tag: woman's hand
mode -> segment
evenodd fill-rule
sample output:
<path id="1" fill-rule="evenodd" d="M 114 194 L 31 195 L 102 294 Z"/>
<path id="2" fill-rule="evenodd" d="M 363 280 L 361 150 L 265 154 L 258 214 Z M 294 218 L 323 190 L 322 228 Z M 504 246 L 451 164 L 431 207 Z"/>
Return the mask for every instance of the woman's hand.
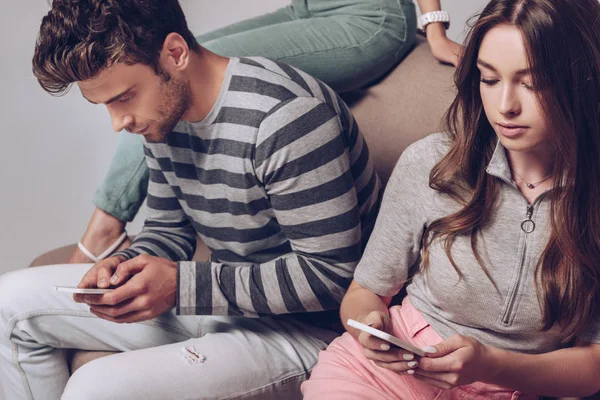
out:
<path id="1" fill-rule="evenodd" d="M 430 46 L 432 54 L 437 60 L 443 63 L 450 64 L 456 67 L 459 65 L 463 46 L 449 39 L 446 35 L 445 27 L 440 23 L 429 23 L 426 28 L 426 32 L 427 40 Z"/>
<path id="2" fill-rule="evenodd" d="M 361 331 L 358 337 L 358 341 L 364 346 L 364 353 L 366 357 L 371 360 L 380 367 L 388 369 L 400 374 L 414 374 L 414 368 L 418 365 L 413 354 L 405 350 L 390 346 L 388 342 L 375 337 L 365 332 Z M 386 312 L 377 311 L 373 311 L 363 318 L 360 322 L 387 333 L 392 334 L 391 320 Z"/>
<path id="3" fill-rule="evenodd" d="M 443 389 L 449 389 L 479 381 L 486 382 L 493 378 L 498 368 L 492 354 L 491 348 L 482 344 L 474 338 L 460 335 L 455 335 L 435 346 L 426 347 L 424 351 L 429 355 L 419 360 L 419 367 L 415 371 L 415 377 L 433 386 Z"/>

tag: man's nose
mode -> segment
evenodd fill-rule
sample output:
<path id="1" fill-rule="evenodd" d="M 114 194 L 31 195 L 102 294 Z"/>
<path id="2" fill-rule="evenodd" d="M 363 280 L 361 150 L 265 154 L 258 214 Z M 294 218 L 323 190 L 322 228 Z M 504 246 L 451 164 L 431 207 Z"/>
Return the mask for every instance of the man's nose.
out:
<path id="1" fill-rule="evenodd" d="M 131 115 L 127 114 L 120 114 L 114 111 L 109 110 L 111 117 L 112 127 L 115 132 L 119 132 L 129 127 L 134 127 L 134 119 Z"/>

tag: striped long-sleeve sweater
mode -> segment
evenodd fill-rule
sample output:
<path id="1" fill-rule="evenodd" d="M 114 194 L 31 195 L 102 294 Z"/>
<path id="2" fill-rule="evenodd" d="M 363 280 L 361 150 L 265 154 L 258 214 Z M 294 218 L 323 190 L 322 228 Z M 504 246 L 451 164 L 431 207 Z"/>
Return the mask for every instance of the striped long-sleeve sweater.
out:
<path id="1" fill-rule="evenodd" d="M 230 58 L 221 91 L 213 108 L 203 121 L 196 123 L 180 122 L 162 145 L 146 143 L 145 148 L 150 174 L 147 202 L 148 216 L 143 229 L 130 248 L 120 253 L 129 259 L 143 253 L 178 261 L 178 314 L 257 316 L 337 309 L 349 284 L 375 220 L 380 198 L 380 184 L 370 159 L 367 146 L 348 108 L 330 88 L 314 78 L 288 65 L 258 58 Z M 211 262 L 191 262 L 198 234 L 212 252 Z"/>

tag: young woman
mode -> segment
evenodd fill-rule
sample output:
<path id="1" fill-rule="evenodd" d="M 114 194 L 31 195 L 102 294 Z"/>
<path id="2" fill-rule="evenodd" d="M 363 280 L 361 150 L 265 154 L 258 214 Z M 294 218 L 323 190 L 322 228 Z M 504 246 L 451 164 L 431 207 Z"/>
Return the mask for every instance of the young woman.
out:
<path id="1" fill-rule="evenodd" d="M 209 50 L 224 56 L 262 56 L 284 62 L 299 68 L 323 81 L 339 92 L 354 90 L 377 80 L 395 66 L 406 54 L 414 43 L 417 24 L 415 6 L 411 0 L 292 0 L 290 5 L 274 12 L 235 24 L 197 37 L 198 41 Z M 69 262 L 89 262 L 98 256 L 115 250 L 114 246 L 128 247 L 130 243 L 124 234 L 125 223 L 134 219 L 146 196 L 148 181 L 148 172 L 143 150 L 143 141 L 140 136 L 123 134 L 109 170 L 97 190 L 93 200 L 96 207 L 80 245 L 83 249 L 76 248 Z M 433 54 L 440 61 L 456 65 L 461 46 L 447 38 L 444 24 L 433 18 L 426 27 L 427 39 Z M 423 15 L 440 10 L 440 0 L 417 0 Z"/>
<path id="2" fill-rule="evenodd" d="M 323 351 L 309 381 L 302 386 L 305 399 L 535 399 L 539 396 L 586 396 L 600 391 L 600 150 L 600 6 L 596 0 L 493 0 L 485 9 L 470 34 L 456 77 L 458 94 L 447 115 L 447 134 L 434 134 L 414 144 L 403 153 L 388 184 L 376 227 L 342 304 L 341 316 L 344 323 L 351 318 L 376 327 L 424 349 L 427 355 L 420 358 L 352 328 Z M 408 293 L 400 306 L 390 306 L 392 299 L 405 285 Z"/>

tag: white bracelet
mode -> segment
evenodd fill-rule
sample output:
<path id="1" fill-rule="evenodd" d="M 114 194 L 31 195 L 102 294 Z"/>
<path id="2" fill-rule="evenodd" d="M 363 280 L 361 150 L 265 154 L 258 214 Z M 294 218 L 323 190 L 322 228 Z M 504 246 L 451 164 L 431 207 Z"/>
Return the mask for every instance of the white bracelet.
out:
<path id="1" fill-rule="evenodd" d="M 127 233 L 125 230 L 118 239 L 100 255 L 96 257 L 80 242 L 77 243 L 78 248 L 89 258 L 96 263 L 107 257 L 109 255 L 118 247 L 124 242 L 127 237 Z"/>
<path id="2" fill-rule="evenodd" d="M 427 25 L 431 23 L 438 22 L 442 22 L 447 30 L 450 23 L 450 18 L 449 14 L 445 11 L 433 11 L 421 15 L 418 20 L 421 30 L 425 31 Z"/>

